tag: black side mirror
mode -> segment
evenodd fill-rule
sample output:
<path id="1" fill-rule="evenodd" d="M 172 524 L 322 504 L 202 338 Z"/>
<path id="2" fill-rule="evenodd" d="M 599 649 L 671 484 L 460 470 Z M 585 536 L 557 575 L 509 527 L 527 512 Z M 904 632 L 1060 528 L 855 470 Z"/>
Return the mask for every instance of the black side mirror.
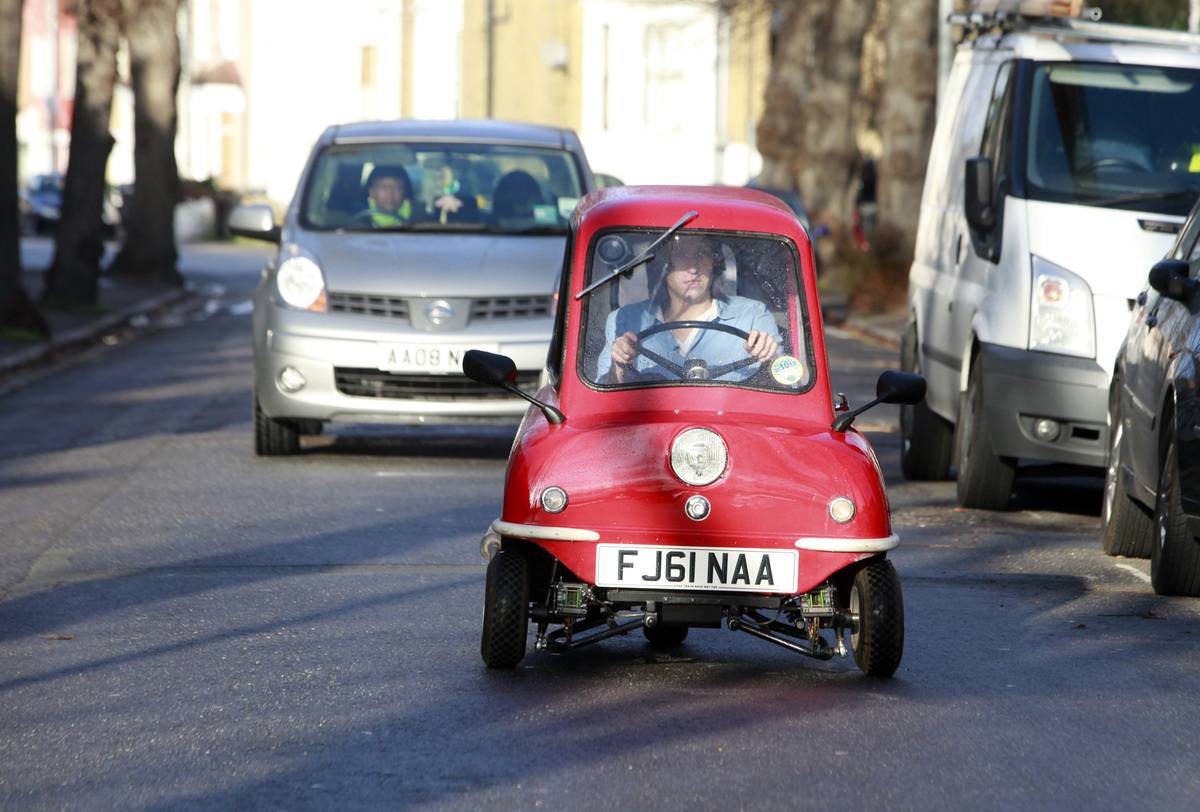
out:
<path id="1" fill-rule="evenodd" d="M 506 384 L 514 386 L 517 379 L 517 369 L 514 361 L 506 356 L 479 350 L 468 350 L 464 356 L 462 366 L 464 374 L 468 377 L 477 382 L 496 387 L 506 388 Z"/>
<path id="2" fill-rule="evenodd" d="M 1164 259 L 1154 265 L 1149 274 L 1149 285 L 1163 296 L 1171 299 L 1180 300 L 1184 298 L 1190 290 L 1189 263 L 1183 260 L 1171 259 Z"/>
<path id="3" fill-rule="evenodd" d="M 230 214 L 227 221 L 227 225 L 231 235 L 278 243 L 280 239 L 281 230 L 274 222 L 274 215 L 270 206 L 262 204 L 243 204 L 235 207 Z"/>
<path id="4" fill-rule="evenodd" d="M 914 405 L 921 402 L 926 395 L 927 383 L 923 376 L 913 373 L 894 370 L 882 372 L 877 382 L 876 397 L 880 402 L 892 404 Z"/>
<path id="5" fill-rule="evenodd" d="M 535 405 L 542 411 L 549 423 L 556 425 L 565 422 L 565 417 L 560 410 L 539 400 L 520 389 L 517 385 L 517 369 L 514 361 L 506 356 L 479 350 L 469 350 L 464 354 L 462 366 L 464 374 L 473 380 L 484 384 L 501 388 Z"/>
<path id="6" fill-rule="evenodd" d="M 974 157 L 966 160 L 965 189 L 965 213 L 968 224 L 974 230 L 988 235 L 994 230 L 996 223 L 996 215 L 994 205 L 993 170 L 992 160 L 987 157 Z"/>
<path id="7" fill-rule="evenodd" d="M 832 423 L 832 429 L 837 432 L 844 432 L 848 430 L 857 416 L 881 403 L 913 405 L 922 401 L 925 397 L 927 386 L 926 380 L 920 374 L 891 370 L 882 372 L 877 382 L 876 399 L 854 410 L 838 415 Z"/>

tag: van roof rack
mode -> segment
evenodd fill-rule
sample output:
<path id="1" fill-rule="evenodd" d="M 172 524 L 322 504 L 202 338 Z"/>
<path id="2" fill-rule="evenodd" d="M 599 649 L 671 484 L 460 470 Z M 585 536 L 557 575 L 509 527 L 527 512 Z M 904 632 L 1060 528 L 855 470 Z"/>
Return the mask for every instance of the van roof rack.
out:
<path id="1" fill-rule="evenodd" d="M 1025 33 L 1059 39 L 1066 37 L 1094 42 L 1145 44 L 1200 49 L 1200 35 L 1187 32 L 1101 22 L 1101 9 L 1083 6 L 1079 3 L 1052 0 L 977 0 L 972 11 L 952 14 L 948 18 L 949 24 L 962 26 L 964 39 L 968 41 L 990 34 Z"/>

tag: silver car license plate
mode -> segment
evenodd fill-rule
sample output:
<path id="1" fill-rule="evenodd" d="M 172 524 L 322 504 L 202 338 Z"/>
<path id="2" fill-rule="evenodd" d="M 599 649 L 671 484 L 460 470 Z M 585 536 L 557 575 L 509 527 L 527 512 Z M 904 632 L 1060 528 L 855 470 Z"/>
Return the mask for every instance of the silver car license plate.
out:
<path id="1" fill-rule="evenodd" d="M 396 372 L 461 373 L 463 356 L 470 349 L 479 349 L 494 353 L 498 348 L 494 345 L 450 345 L 406 343 L 379 343 L 378 348 L 378 368 L 383 371 Z"/>
<path id="2" fill-rule="evenodd" d="M 599 544 L 596 553 L 596 585 L 608 587 L 644 587 L 762 592 L 794 592 L 797 584 L 798 553 L 794 550 L 730 548 L 694 548 L 630 545 Z"/>

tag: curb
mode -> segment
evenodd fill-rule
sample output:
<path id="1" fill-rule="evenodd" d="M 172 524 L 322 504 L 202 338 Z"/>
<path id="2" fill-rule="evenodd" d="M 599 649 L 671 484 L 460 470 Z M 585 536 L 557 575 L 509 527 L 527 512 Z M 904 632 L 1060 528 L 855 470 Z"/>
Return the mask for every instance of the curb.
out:
<path id="1" fill-rule="evenodd" d="M 880 328 L 851 319 L 841 325 L 842 329 L 887 346 L 892 349 L 898 350 L 901 344 L 900 337 L 892 330 Z"/>
<path id="2" fill-rule="evenodd" d="M 87 324 L 68 331 L 46 343 L 13 353 L 0 359 L 0 379 L 55 359 L 95 342 L 102 335 L 122 326 L 134 317 L 151 315 L 184 301 L 195 295 L 193 291 L 186 288 L 179 288 L 136 302 Z"/>

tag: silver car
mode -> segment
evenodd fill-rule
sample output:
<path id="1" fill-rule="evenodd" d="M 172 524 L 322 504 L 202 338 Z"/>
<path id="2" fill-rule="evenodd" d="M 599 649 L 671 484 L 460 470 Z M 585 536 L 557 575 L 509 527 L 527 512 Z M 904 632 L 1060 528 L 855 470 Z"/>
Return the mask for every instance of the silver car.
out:
<path id="1" fill-rule="evenodd" d="M 563 129 L 492 121 L 396 121 L 329 127 L 315 146 L 282 227 L 275 226 L 268 206 L 240 206 L 229 216 L 234 234 L 278 241 L 280 249 L 265 270 L 255 298 L 254 325 L 255 372 L 254 388 L 255 448 L 261 456 L 298 452 L 300 435 L 318 433 L 325 423 L 517 422 L 528 404 L 514 395 L 473 382 L 462 374 L 461 359 L 467 349 L 483 349 L 511 356 L 519 367 L 517 385 L 526 392 L 536 392 L 552 329 L 553 289 L 563 258 L 566 226 L 578 198 L 594 188 L 594 180 L 577 135 Z"/>

